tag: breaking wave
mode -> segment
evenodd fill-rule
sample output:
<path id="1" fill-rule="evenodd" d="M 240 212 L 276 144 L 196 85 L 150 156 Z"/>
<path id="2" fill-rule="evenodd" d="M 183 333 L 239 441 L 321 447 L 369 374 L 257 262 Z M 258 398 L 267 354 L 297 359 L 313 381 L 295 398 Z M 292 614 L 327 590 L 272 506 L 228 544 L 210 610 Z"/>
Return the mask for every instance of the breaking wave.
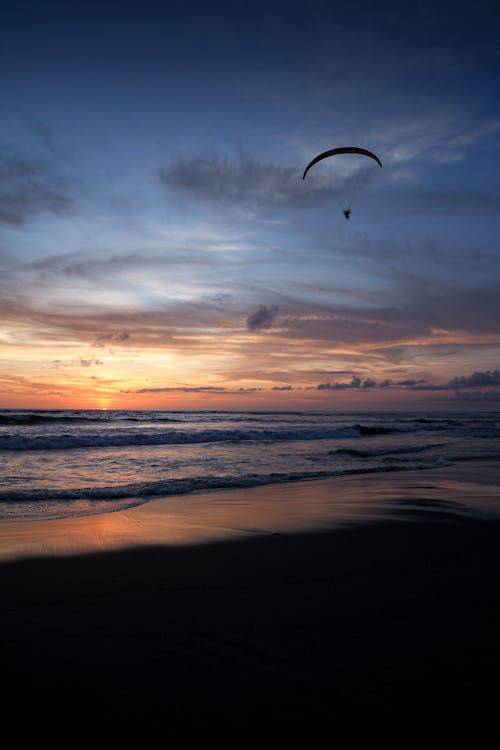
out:
<path id="1" fill-rule="evenodd" d="M 162 431 L 154 429 L 139 430 L 133 429 L 111 429 L 104 431 L 90 431 L 56 432 L 51 434 L 22 432 L 0 434 L 0 450 L 17 451 L 50 450 L 62 450 L 83 448 L 189 444 L 198 443 L 230 442 L 311 441 L 333 439 L 346 439 L 387 434 L 391 432 L 409 432 L 413 429 L 366 427 L 356 424 L 351 426 L 341 427 L 272 428 L 179 430 L 175 428 Z"/>

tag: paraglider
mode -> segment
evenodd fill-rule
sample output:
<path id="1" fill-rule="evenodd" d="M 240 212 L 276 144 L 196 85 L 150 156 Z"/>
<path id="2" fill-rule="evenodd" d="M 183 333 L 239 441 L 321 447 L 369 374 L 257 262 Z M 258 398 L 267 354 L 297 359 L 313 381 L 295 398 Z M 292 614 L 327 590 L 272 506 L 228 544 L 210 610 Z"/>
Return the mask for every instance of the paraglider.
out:
<path id="1" fill-rule="evenodd" d="M 328 157 L 344 154 L 356 154 L 368 157 L 372 159 L 382 168 L 382 163 L 378 156 L 372 152 L 366 149 L 358 147 L 339 147 L 321 153 L 314 158 L 307 166 L 303 174 L 303 179 L 305 179 L 307 173 L 311 167 L 320 161 Z M 350 220 L 351 210 L 350 206 L 343 206 L 342 211 L 346 220 Z"/>

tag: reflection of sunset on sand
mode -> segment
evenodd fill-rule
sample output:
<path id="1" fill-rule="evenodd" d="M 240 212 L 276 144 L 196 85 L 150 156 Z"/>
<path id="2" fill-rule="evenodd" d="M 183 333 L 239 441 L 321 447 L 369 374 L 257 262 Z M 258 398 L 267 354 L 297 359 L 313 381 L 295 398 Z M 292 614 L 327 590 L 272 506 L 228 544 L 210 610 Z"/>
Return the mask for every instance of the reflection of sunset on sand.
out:
<path id="1" fill-rule="evenodd" d="M 423 517 L 432 520 L 438 517 L 500 517 L 500 478 L 496 462 L 470 463 L 459 466 L 425 471 L 341 477 L 336 478 L 178 496 L 152 500 L 138 507 L 116 512 L 66 519 L 5 523 L 0 526 L 0 559 L 10 559 L 27 556 L 80 554 L 124 548 L 164 545 L 189 545 L 263 535 L 317 531 L 363 522 L 383 521 Z"/>

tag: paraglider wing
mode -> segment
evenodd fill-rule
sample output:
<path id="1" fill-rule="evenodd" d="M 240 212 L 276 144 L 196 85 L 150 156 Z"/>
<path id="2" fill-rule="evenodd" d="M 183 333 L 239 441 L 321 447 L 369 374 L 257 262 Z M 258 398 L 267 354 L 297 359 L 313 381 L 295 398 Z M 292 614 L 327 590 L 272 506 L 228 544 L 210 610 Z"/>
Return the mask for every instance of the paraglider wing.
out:
<path id="1" fill-rule="evenodd" d="M 309 169 L 318 162 L 325 158 L 336 155 L 343 154 L 358 154 L 373 158 L 382 168 L 382 164 L 379 158 L 371 151 L 357 147 L 341 147 L 339 148 L 332 149 L 318 155 L 309 163 L 304 172 L 303 179 L 304 179 Z"/>

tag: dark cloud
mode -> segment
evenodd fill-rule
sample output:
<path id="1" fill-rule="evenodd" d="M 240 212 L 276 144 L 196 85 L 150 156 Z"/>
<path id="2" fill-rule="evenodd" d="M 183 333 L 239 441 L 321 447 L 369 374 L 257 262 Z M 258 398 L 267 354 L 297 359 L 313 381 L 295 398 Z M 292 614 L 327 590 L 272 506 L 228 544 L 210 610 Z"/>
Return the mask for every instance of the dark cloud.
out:
<path id="1" fill-rule="evenodd" d="M 447 387 L 454 388 L 474 387 L 483 386 L 500 386 L 500 373 L 499 369 L 494 371 L 486 371 L 484 372 L 478 371 L 469 376 L 454 377 L 449 383 Z"/>
<path id="2" fill-rule="evenodd" d="M 271 328 L 279 312 L 279 308 L 275 305 L 265 306 L 267 305 L 260 304 L 257 310 L 248 316 L 246 321 L 248 330 L 254 331 Z"/>
<path id="3" fill-rule="evenodd" d="M 363 379 L 353 374 L 350 381 L 338 381 L 321 383 L 316 386 L 316 390 L 336 390 L 401 388 L 417 391 L 455 391 L 457 395 L 466 398 L 465 394 L 458 393 L 460 389 L 500 386 L 500 371 L 494 371 L 476 372 L 469 376 L 461 376 L 455 377 L 443 384 L 436 384 L 428 383 L 422 379 L 408 379 L 395 381 L 390 379 L 385 379 L 378 382 L 368 378 Z M 484 397 L 494 393 L 494 389 L 483 392 Z M 480 391 L 475 390 L 476 397 Z"/>
<path id="4" fill-rule="evenodd" d="M 469 376 L 458 376 L 453 378 L 446 383 L 442 384 L 419 384 L 413 387 L 414 390 L 453 390 L 493 386 L 500 386 L 500 372 L 497 370 L 493 371 L 478 371 Z"/>
<path id="5" fill-rule="evenodd" d="M 130 334 L 124 330 L 122 331 L 108 332 L 100 334 L 96 337 L 96 341 L 91 345 L 97 347 L 103 347 L 111 342 L 116 343 L 122 343 L 130 339 Z"/>
<path id="6" fill-rule="evenodd" d="M 183 162 L 178 162 L 169 167 L 161 167 L 158 171 L 160 182 L 166 187 L 180 190 L 208 202 L 222 204 L 236 204 L 256 208 L 279 206 L 294 208 L 307 208 L 344 191 L 353 177 L 345 177 L 335 183 L 321 176 L 307 182 L 302 180 L 303 164 L 292 167 L 273 164 L 260 163 L 250 158 L 240 157 L 239 161 L 217 158 L 204 158 L 200 157 Z M 357 174 L 357 181 L 366 179 L 363 171 Z"/>
<path id="7" fill-rule="evenodd" d="M 340 390 L 363 389 L 371 389 L 376 387 L 377 383 L 370 378 L 362 379 L 358 375 L 353 375 L 350 382 L 330 382 L 318 384 L 316 387 L 317 390 Z"/>

